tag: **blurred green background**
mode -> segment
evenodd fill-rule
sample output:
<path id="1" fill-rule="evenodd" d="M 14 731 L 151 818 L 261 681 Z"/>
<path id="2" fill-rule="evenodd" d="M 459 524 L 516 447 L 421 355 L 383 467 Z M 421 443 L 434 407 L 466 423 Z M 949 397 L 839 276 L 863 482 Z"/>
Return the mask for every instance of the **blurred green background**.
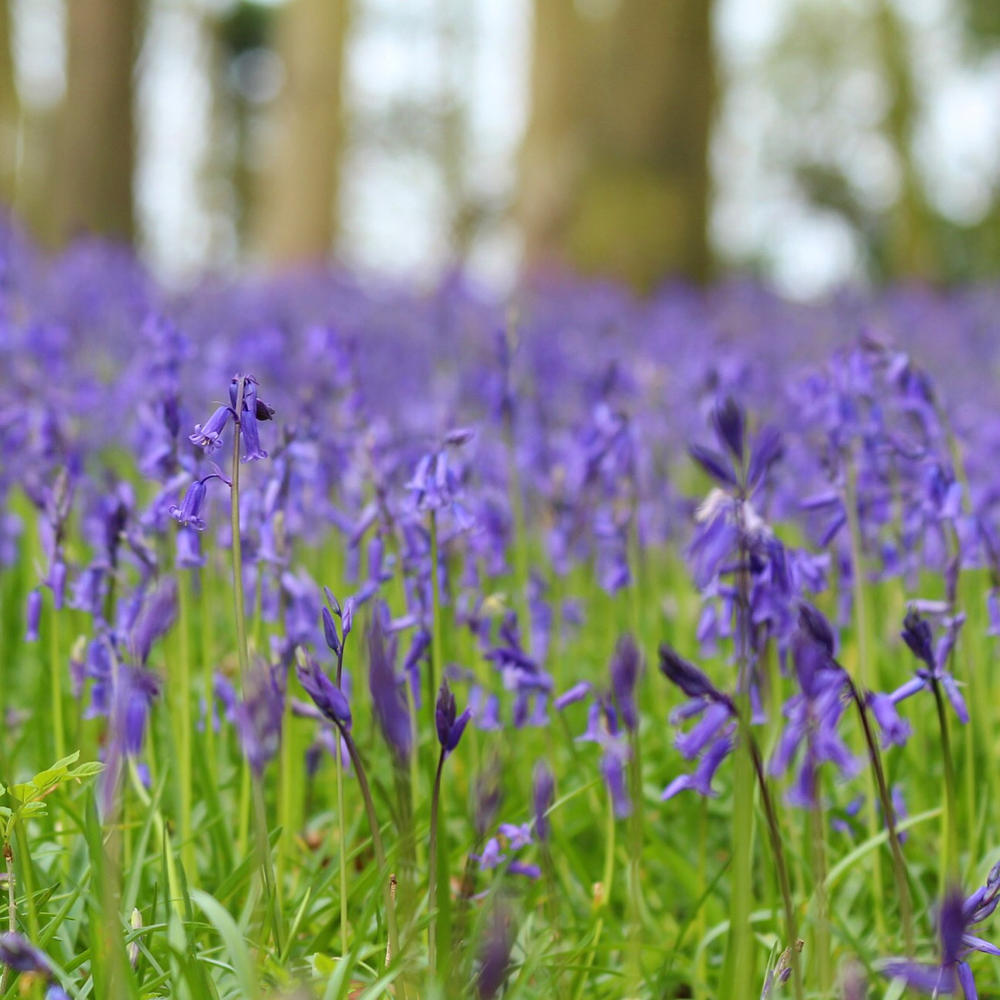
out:
<path id="1" fill-rule="evenodd" d="M 565 268 L 623 279 L 645 291 L 677 276 L 702 281 L 737 270 L 756 274 L 793 296 L 820 294 L 842 283 L 914 278 L 939 283 L 991 279 L 1000 269 L 1000 0 L 229 0 L 0 0 L 0 197 L 43 245 L 57 247 L 85 231 L 133 242 L 158 275 L 174 284 L 208 271 L 269 268 L 333 259 L 364 269 L 429 278 L 459 266 L 502 287 L 527 267 Z"/>

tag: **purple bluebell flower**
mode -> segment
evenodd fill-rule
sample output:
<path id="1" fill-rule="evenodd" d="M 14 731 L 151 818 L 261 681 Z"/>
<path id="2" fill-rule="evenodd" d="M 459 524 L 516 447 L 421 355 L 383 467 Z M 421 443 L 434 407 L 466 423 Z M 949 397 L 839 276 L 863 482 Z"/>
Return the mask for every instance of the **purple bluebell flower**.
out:
<path id="1" fill-rule="evenodd" d="M 506 908 L 498 904 L 490 918 L 478 951 L 478 970 L 476 976 L 476 994 L 479 1000 L 490 1000 L 497 995 L 508 978 L 510 965 L 510 954 L 514 941 L 514 934 L 512 918 Z"/>
<path id="2" fill-rule="evenodd" d="M 404 760 L 408 758 L 412 749 L 413 737 L 409 709 L 393 664 L 395 653 L 395 642 L 386 638 L 380 614 L 372 614 L 367 634 L 369 655 L 369 685 L 376 717 L 385 740 L 395 755 Z"/>
<path id="3" fill-rule="evenodd" d="M 334 723 L 350 728 L 352 720 L 350 705 L 343 691 L 332 682 L 315 660 L 307 655 L 303 655 L 297 664 L 297 675 L 302 686 L 324 716 Z"/>
<path id="4" fill-rule="evenodd" d="M 141 752 L 153 700 L 160 692 L 160 679 L 153 673 L 138 667 L 121 664 L 114 685 L 111 712 L 111 727 L 115 738 L 121 740 L 124 751 L 131 756 L 136 756 Z"/>
<path id="5" fill-rule="evenodd" d="M 788 799 L 794 805 L 811 808 L 817 805 L 817 768 L 825 762 L 833 763 L 845 779 L 855 775 L 860 768 L 860 762 L 853 757 L 837 731 L 849 697 L 848 676 L 832 659 L 833 631 L 815 608 L 805 605 L 800 609 L 799 626 L 793 637 L 792 650 L 800 691 L 786 702 L 783 710 L 787 721 L 770 762 L 769 770 L 772 775 L 782 775 L 791 765 L 794 758 L 800 754 L 798 774 L 788 793 Z"/>
<path id="6" fill-rule="evenodd" d="M 200 479 L 192 482 L 185 495 L 181 505 L 171 505 L 168 510 L 169 514 L 183 526 L 189 526 L 198 531 L 203 531 L 207 525 L 201 515 L 201 511 L 207 494 L 206 480 Z"/>
<path id="7" fill-rule="evenodd" d="M 627 729 L 633 731 L 638 728 L 639 718 L 635 700 L 635 690 L 641 667 L 641 655 L 634 639 L 629 633 L 619 639 L 610 665 L 611 689 L 617 708 Z"/>
<path id="8" fill-rule="evenodd" d="M 32 945 L 27 939 L 17 932 L 10 931 L 0 934 L 0 963 L 17 972 L 33 972 L 48 976 L 52 974 L 51 965 L 43 952 Z"/>
<path id="9" fill-rule="evenodd" d="M 554 707 L 560 712 L 570 705 L 583 700 L 593 691 L 593 686 L 590 682 L 584 681 L 580 681 L 574 685 L 561 695 L 554 699 Z"/>
<path id="10" fill-rule="evenodd" d="M 438 695 L 435 710 L 435 718 L 438 741 L 444 754 L 450 754 L 457 746 L 471 715 L 470 709 L 466 708 L 464 712 L 456 718 L 457 709 L 454 695 L 448 684 L 447 679 L 443 679 Z"/>
<path id="11" fill-rule="evenodd" d="M 216 677 L 216 692 L 226 709 L 227 717 L 234 727 L 244 753 L 255 775 L 260 777 L 279 749 L 281 737 L 285 694 L 280 667 L 258 661 L 246 680 L 243 698 L 238 697 L 229 682 L 220 675 Z"/>
<path id="12" fill-rule="evenodd" d="M 29 592 L 27 600 L 25 642 L 37 642 L 39 637 L 39 626 L 42 607 L 42 596 L 38 587 Z"/>
<path id="13" fill-rule="evenodd" d="M 196 424 L 194 431 L 189 438 L 193 443 L 205 449 L 209 454 L 222 447 L 222 434 L 233 412 L 229 406 L 219 406 L 204 424 Z"/>
<path id="14" fill-rule="evenodd" d="M 600 768 L 610 795 L 615 817 L 619 819 L 627 818 L 631 814 L 632 806 L 627 786 L 625 767 L 631 753 L 627 744 L 614 740 L 607 740 L 605 744 L 600 763 Z"/>
<path id="15" fill-rule="evenodd" d="M 683 790 L 693 790 L 705 797 L 712 797 L 716 794 L 712 788 L 712 781 L 718 768 L 735 747 L 735 723 L 731 723 L 722 730 L 720 735 L 711 742 L 701 756 L 693 773 L 680 775 L 668 784 L 661 795 L 661 800 L 668 800 Z"/>
<path id="16" fill-rule="evenodd" d="M 473 438 L 473 432 L 466 428 L 447 433 L 440 444 L 433 450 L 421 456 L 406 488 L 413 493 L 416 506 L 419 511 L 450 509 L 458 516 L 460 526 L 467 526 L 470 519 L 461 506 L 460 499 L 462 484 L 461 476 L 450 461 L 449 450 L 461 447 Z"/>
<path id="17" fill-rule="evenodd" d="M 494 759 L 478 777 L 473 787 L 473 822 L 477 840 L 480 842 L 495 821 L 503 801 L 503 791 L 501 786 L 499 765 Z"/>
<path id="18" fill-rule="evenodd" d="M 925 994 L 938 995 L 955 993 L 960 987 L 966 1000 L 976 1000 L 978 995 L 967 957 L 976 951 L 1000 958 L 1000 947 L 968 932 L 970 928 L 988 918 L 995 911 L 1000 895 L 1000 862 L 991 869 L 986 884 L 964 899 L 960 890 L 954 888 L 947 893 L 941 905 L 938 917 L 938 932 L 941 950 L 939 963 L 934 965 L 910 960 L 892 959 L 881 963 L 880 970 L 886 978 L 901 980 L 910 988 Z"/>
<path id="19" fill-rule="evenodd" d="M 239 413 L 238 423 L 245 450 L 241 460 L 245 462 L 266 458 L 268 454 L 260 445 L 258 426 L 258 420 L 262 419 L 269 420 L 275 411 L 257 398 L 257 380 L 251 375 L 245 375 L 242 380 L 242 408 Z M 230 396 L 233 412 L 237 412 L 240 376 L 234 376 L 230 386 Z"/>
<path id="20" fill-rule="evenodd" d="M 144 665 L 147 660 L 153 643 L 168 632 L 175 620 L 177 611 L 177 596 L 176 583 L 172 577 L 165 577 L 144 601 L 130 632 L 130 647 L 137 663 Z"/>
<path id="21" fill-rule="evenodd" d="M 321 610 L 322 621 L 325 641 L 330 650 L 337 656 L 341 655 L 342 645 L 332 615 L 329 609 L 324 606 Z"/>
<path id="22" fill-rule="evenodd" d="M 717 702 L 726 706 L 735 714 L 735 710 L 729 697 L 714 687 L 706 675 L 692 664 L 679 656 L 675 650 L 666 643 L 661 643 L 659 650 L 661 672 L 690 698 Z"/>
<path id="23" fill-rule="evenodd" d="M 902 637 L 913 653 L 925 666 L 916 669 L 914 678 L 902 685 L 888 696 L 894 706 L 922 689 L 941 685 L 960 721 L 964 724 L 969 722 L 969 714 L 963 697 L 954 676 L 947 670 L 946 665 L 957 638 L 958 633 L 964 622 L 964 614 L 944 618 L 945 632 L 935 649 L 930 624 L 911 607 L 905 616 Z"/>
<path id="24" fill-rule="evenodd" d="M 546 842 L 550 834 L 550 825 L 547 814 L 554 801 L 555 787 L 554 777 L 550 768 L 544 760 L 539 760 L 535 765 L 532 790 L 532 800 L 534 819 L 534 832 L 539 841 Z"/>
<path id="25" fill-rule="evenodd" d="M 712 416 L 712 422 L 717 438 L 727 449 L 737 461 L 743 461 L 745 418 L 742 410 L 731 397 L 727 397 L 724 401 L 713 409 Z"/>

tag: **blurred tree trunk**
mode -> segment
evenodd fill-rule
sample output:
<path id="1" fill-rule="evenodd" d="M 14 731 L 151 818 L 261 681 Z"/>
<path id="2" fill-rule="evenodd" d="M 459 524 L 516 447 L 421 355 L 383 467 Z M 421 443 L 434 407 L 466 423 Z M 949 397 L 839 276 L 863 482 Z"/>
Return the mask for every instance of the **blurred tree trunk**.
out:
<path id="1" fill-rule="evenodd" d="M 938 270 L 934 257 L 929 230 L 930 219 L 916 167 L 913 142 L 918 112 L 916 91 L 909 55 L 910 48 L 905 26 L 891 0 L 879 0 L 876 11 L 876 21 L 882 67 L 890 97 L 885 123 L 885 132 L 894 152 L 900 174 L 900 192 L 890 220 L 887 251 L 889 273 L 893 276 L 905 275 L 933 278 Z"/>
<path id="2" fill-rule="evenodd" d="M 710 184 L 708 149 L 714 94 L 711 0 L 620 0 L 605 13 L 583 14 L 574 0 L 536 0 L 530 122 L 522 151 L 519 211 L 528 266 L 555 264 L 613 275 L 646 290 L 670 275 L 705 280 L 710 270 L 707 225 Z"/>
<path id="3" fill-rule="evenodd" d="M 71 0 L 67 5 L 67 86 L 58 129 L 52 188 L 50 237 L 60 244 L 82 230 L 130 241 L 133 236 L 133 173 L 134 169 L 133 74 L 139 18 L 139 0 Z"/>
<path id="4" fill-rule="evenodd" d="M 343 137 L 342 76 L 349 11 L 349 0 L 292 0 L 279 12 L 276 43 L 287 77 L 277 105 L 274 138 L 268 154 L 272 161 L 263 171 L 255 229 L 258 248 L 269 263 L 283 265 L 326 259 L 331 252 L 336 226 L 339 157 Z"/>
<path id="5" fill-rule="evenodd" d="M 18 149 L 19 113 L 20 109 L 14 74 L 10 8 L 8 0 L 0 0 L 0 208 L 13 206 L 15 196 Z"/>

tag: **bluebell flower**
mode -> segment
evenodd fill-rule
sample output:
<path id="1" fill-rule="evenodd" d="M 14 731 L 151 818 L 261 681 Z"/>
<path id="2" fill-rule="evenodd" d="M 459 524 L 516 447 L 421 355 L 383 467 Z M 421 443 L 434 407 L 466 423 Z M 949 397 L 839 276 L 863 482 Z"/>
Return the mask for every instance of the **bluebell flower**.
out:
<path id="1" fill-rule="evenodd" d="M 384 738 L 395 755 L 403 760 L 408 759 L 412 749 L 413 737 L 409 709 L 394 667 L 395 643 L 385 636 L 381 613 L 372 614 L 367 634 L 369 657 L 369 684 L 375 715 Z"/>
<path id="2" fill-rule="evenodd" d="M 772 775 L 782 775 L 791 765 L 796 755 L 800 757 L 797 778 L 789 790 L 788 799 L 792 804 L 809 808 L 817 806 L 817 768 L 825 762 L 832 762 L 846 779 L 859 772 L 860 763 L 850 752 L 837 731 L 849 697 L 847 674 L 832 660 L 833 634 L 825 620 L 815 609 L 805 606 L 800 613 L 800 625 L 794 636 L 792 650 L 800 691 L 786 702 L 783 710 L 787 721 L 771 759 L 769 770 Z"/>
<path id="3" fill-rule="evenodd" d="M 632 731 L 638 729 L 639 719 L 635 698 L 635 690 L 641 667 L 641 655 L 634 639 L 629 633 L 619 638 L 610 664 L 611 684 L 611 692 L 626 728 Z"/>
<path id="4" fill-rule="evenodd" d="M 222 447 L 222 434 L 233 412 L 229 406 L 219 406 L 204 424 L 196 424 L 193 433 L 188 437 L 193 443 L 205 449 L 209 454 Z"/>
<path id="5" fill-rule="evenodd" d="M 730 698 L 714 686 L 706 675 L 692 664 L 684 659 L 667 643 L 661 643 L 659 648 L 660 668 L 661 672 L 690 698 L 716 702 L 726 706 L 735 715 L 735 709 Z"/>
<path id="6" fill-rule="evenodd" d="M 205 529 L 206 524 L 200 513 L 207 494 L 206 479 L 192 481 L 180 505 L 171 505 L 168 510 L 169 514 L 183 526 L 189 526 L 200 532 Z"/>
<path id="7" fill-rule="evenodd" d="M 257 662 L 246 679 L 243 697 L 238 696 L 227 679 L 217 674 L 215 685 L 216 693 L 225 707 L 227 718 L 234 727 L 241 746 L 254 774 L 259 778 L 280 747 L 284 709 L 285 694 L 281 668 L 262 662 Z"/>
<path id="8" fill-rule="evenodd" d="M 534 831 L 537 838 L 543 843 L 548 840 L 550 833 L 550 826 L 547 814 L 554 800 L 555 788 L 554 775 L 545 760 L 539 760 L 535 765 L 532 790 L 532 800 L 534 819 Z"/>
<path id="9" fill-rule="evenodd" d="M 940 945 L 940 962 L 936 964 L 923 963 L 910 960 L 892 959 L 881 963 L 880 972 L 888 978 L 902 981 L 910 988 L 927 995 L 943 995 L 955 993 L 960 988 L 966 1000 L 975 1000 L 978 996 L 972 972 L 966 958 L 975 951 L 1000 958 L 1000 948 L 993 944 L 969 932 L 970 928 L 991 916 L 995 910 L 1000 896 L 1000 862 L 991 869 L 984 885 L 964 899 L 959 889 L 951 889 L 942 901 L 938 917 L 938 933 Z"/>
<path id="10" fill-rule="evenodd" d="M 304 653 L 297 662 L 297 675 L 302 686 L 324 716 L 334 723 L 350 728 L 352 717 L 349 703 L 343 691 L 332 682 L 315 660 Z"/>
<path id="11" fill-rule="evenodd" d="M 510 966 L 510 955 L 515 937 L 512 919 L 505 907 L 497 903 L 488 921 L 483 938 L 478 945 L 478 966 L 475 989 L 478 1000 L 490 1000 L 497 995 L 508 978 Z"/>
<path id="12" fill-rule="evenodd" d="M 52 974 L 51 966 L 46 956 L 42 951 L 35 947 L 20 933 L 9 931 L 0 934 L 0 963 L 17 972 L 33 972 L 48 976 Z"/>
<path id="13" fill-rule="evenodd" d="M 438 695 L 435 710 L 435 718 L 438 741 L 444 754 L 449 754 L 457 747 L 466 726 L 471 716 L 471 711 L 467 708 L 456 718 L 457 709 L 454 695 L 447 683 L 447 679 L 443 679 Z"/>
<path id="14" fill-rule="evenodd" d="M 42 607 L 42 595 L 38 588 L 34 588 L 29 593 L 27 600 L 25 642 L 37 642 L 39 637 L 39 626 Z"/>
<path id="15" fill-rule="evenodd" d="M 935 648 L 933 641 L 933 633 L 928 622 L 911 607 L 906 614 L 901 635 L 912 652 L 925 665 L 915 670 L 915 677 L 898 688 L 888 697 L 894 706 L 922 689 L 938 684 L 942 687 L 960 721 L 964 724 L 969 722 L 969 714 L 963 697 L 953 676 L 947 669 L 946 665 L 965 619 L 964 615 L 949 616 L 944 619 L 945 632 Z"/>
<path id="16" fill-rule="evenodd" d="M 177 612 L 177 594 L 176 583 L 172 577 L 164 577 L 150 595 L 146 596 L 130 631 L 129 644 L 133 656 L 138 664 L 145 665 L 153 643 L 167 633 L 175 621 Z"/>

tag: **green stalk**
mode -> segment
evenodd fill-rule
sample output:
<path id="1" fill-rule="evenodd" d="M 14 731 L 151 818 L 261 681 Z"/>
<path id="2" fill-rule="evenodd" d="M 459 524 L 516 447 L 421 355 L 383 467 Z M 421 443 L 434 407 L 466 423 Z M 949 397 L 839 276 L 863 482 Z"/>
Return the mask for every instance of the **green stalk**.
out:
<path id="1" fill-rule="evenodd" d="M 708 882 L 707 875 L 708 853 L 708 798 L 700 795 L 699 810 L 699 833 L 696 898 L 701 901 L 705 898 Z M 709 995 L 703 992 L 706 982 L 706 950 L 699 947 L 696 954 L 693 982 L 694 1000 L 704 1000 Z M 700 943 L 704 939 L 707 922 L 704 906 L 698 906 L 696 924 L 697 939 Z"/>
<path id="2" fill-rule="evenodd" d="M 346 961 L 348 953 L 347 929 L 348 925 L 348 899 L 346 818 L 344 811 L 344 791 L 342 749 L 341 741 L 338 733 L 335 752 L 336 782 L 339 838 L 340 924 L 341 958 Z"/>
<path id="3" fill-rule="evenodd" d="M 244 399 L 245 377 L 239 376 L 237 387 L 233 434 L 230 507 L 232 538 L 231 542 L 234 604 L 241 692 L 245 694 L 249 673 L 249 656 L 242 569 L 239 498 L 240 448 L 240 422 Z M 281 952 L 280 907 L 276 898 L 275 879 L 269 841 L 262 781 L 255 774 L 252 778 L 253 806 L 255 818 L 254 826 L 261 877 L 265 891 L 267 907 L 270 913 L 275 946 Z"/>
<path id="4" fill-rule="evenodd" d="M 799 957 L 798 930 L 787 867 L 785 859 L 779 822 L 767 782 L 759 749 L 748 722 L 741 715 L 741 734 L 748 744 L 753 765 L 761 796 L 783 903 L 786 929 L 787 951 L 792 972 L 793 986 L 797 1000 L 804 1000 L 805 996 Z"/>
<path id="5" fill-rule="evenodd" d="M 833 985 L 829 908 L 825 885 L 827 871 L 824 810 L 820 799 L 815 806 L 809 810 L 809 830 L 813 867 L 813 877 L 817 903 L 813 937 L 813 952 L 815 956 L 817 987 L 821 993 L 829 992 Z"/>
<path id="6" fill-rule="evenodd" d="M 433 734 L 435 730 L 435 710 L 437 686 L 435 680 L 435 672 L 443 673 L 443 642 L 440 594 L 438 529 L 436 511 L 430 510 L 430 532 L 432 591 L 432 653 L 425 684 L 425 710 L 428 716 L 428 732 Z"/>
<path id="7" fill-rule="evenodd" d="M 616 820 L 612 798 L 609 793 L 606 797 L 607 805 L 605 831 L 605 850 L 603 874 L 603 880 L 599 887 L 595 887 L 594 907 L 599 913 L 595 926 L 593 938 L 584 967 L 580 970 L 573 993 L 573 1000 L 581 1000 L 589 972 L 595 961 L 599 946 L 604 924 L 604 915 L 610 902 L 613 885 L 614 867 L 614 858 L 616 839 Z"/>
<path id="8" fill-rule="evenodd" d="M 182 860 L 189 884 L 197 880 L 197 867 L 191 819 L 193 793 L 192 756 L 191 683 L 190 662 L 190 583 L 187 571 L 181 570 L 178 576 L 179 640 L 178 670 L 176 680 L 178 689 L 173 696 L 179 713 L 178 740 L 180 798 L 180 829 Z"/>
<path id="9" fill-rule="evenodd" d="M 893 860 L 894 875 L 907 956 L 913 956 L 915 945 L 912 904 L 901 845 L 898 834 L 895 812 L 885 775 L 880 752 L 872 728 L 866 705 L 856 685 L 849 679 L 849 689 L 852 700 L 859 715 L 873 775 L 888 833 L 888 837 Z"/>
<path id="10" fill-rule="evenodd" d="M 338 731 L 335 754 L 339 844 L 340 915 L 341 957 L 346 960 L 348 952 L 347 934 L 348 920 L 347 840 L 344 792 L 342 750 L 342 743 Z M 339 689 L 342 685 L 343 655 L 343 640 L 337 658 L 336 682 Z"/>
<path id="11" fill-rule="evenodd" d="M 263 782 L 261 776 L 253 775 L 252 785 L 256 840 L 261 874 L 265 891 L 265 902 L 268 908 L 275 949 L 280 955 L 283 937 L 281 905 L 279 901 L 275 884 L 275 876 L 271 855 L 267 824 Z"/>
<path id="12" fill-rule="evenodd" d="M 630 923 L 627 979 L 630 996 L 638 996 L 642 980 L 641 955 L 642 951 L 641 918 L 644 909 L 642 887 L 643 808 L 642 800 L 641 753 L 638 730 L 629 732 L 629 740 L 631 747 L 631 758 L 628 765 L 628 775 L 633 811 L 629 819 L 629 860 L 627 872 L 628 884 L 628 918 Z"/>
<path id="13" fill-rule="evenodd" d="M 236 414 L 233 432 L 233 441 L 231 469 L 231 501 L 230 508 L 232 541 L 231 546 L 235 619 L 237 634 L 237 651 L 240 674 L 241 693 L 245 691 L 249 670 L 249 658 L 245 611 L 245 598 L 243 585 L 240 522 L 239 497 L 240 451 L 240 415 L 242 411 L 245 381 L 241 375 L 238 382 L 236 405 Z"/>
<path id="14" fill-rule="evenodd" d="M 751 743 L 746 737 L 749 733 L 750 639 L 748 582 L 746 570 L 742 568 L 747 559 L 743 503 L 738 506 L 739 528 L 739 570 L 737 575 L 736 638 L 736 654 L 738 673 L 735 704 L 741 737 L 734 748 L 734 786 L 732 828 L 733 879 L 731 892 L 729 945 L 723 970 L 722 982 L 727 996 L 735 1000 L 750 1000 L 754 996 L 753 937 L 750 921 L 753 897 L 752 877 L 754 813 L 754 779 Z"/>
<path id="15" fill-rule="evenodd" d="M 52 725 L 55 760 L 61 760 L 66 756 L 63 709 L 63 687 L 59 614 L 53 597 L 49 629 L 50 649 L 50 681 Z"/>
<path id="16" fill-rule="evenodd" d="M 429 841 L 429 872 L 428 885 L 430 922 L 428 932 L 428 965 L 432 982 L 436 974 L 437 954 L 437 940 L 439 932 L 437 905 L 439 888 L 437 883 L 438 871 L 438 824 L 440 789 L 445 753 L 442 749 L 439 755 L 432 793 L 431 804 Z"/>
<path id="17" fill-rule="evenodd" d="M 508 424 L 505 429 L 509 476 L 509 499 L 513 516 L 514 532 L 515 591 L 514 604 L 524 636 L 525 649 L 529 647 L 530 640 L 530 611 L 528 601 L 529 562 L 527 544 L 528 537 L 524 501 L 516 455 L 513 428 Z"/>
<path id="18" fill-rule="evenodd" d="M 858 653 L 856 679 L 862 690 L 872 690 L 874 681 L 870 652 L 872 648 L 866 589 L 864 583 L 863 547 L 857 504 L 856 473 L 852 464 L 848 461 L 844 501 L 848 526 L 853 580 L 852 593 Z M 866 773 L 867 798 L 868 806 L 866 810 L 867 830 L 869 838 L 877 836 L 879 827 L 872 770 L 868 769 Z M 873 870 L 873 897 L 877 902 L 885 898 L 881 856 L 878 850 L 871 853 Z M 885 918 L 882 905 L 874 905 L 874 914 L 877 936 L 882 940 L 886 934 Z"/>
<path id="19" fill-rule="evenodd" d="M 931 685 L 935 699 L 940 733 L 944 774 L 943 803 L 943 847 L 940 872 L 940 894 L 942 899 L 949 887 L 958 883 L 957 823 L 955 811 L 956 799 L 956 782 L 949 730 L 943 695 L 938 680 L 932 677 Z"/>
<path id="20" fill-rule="evenodd" d="M 14 824 L 15 837 L 21 865 L 21 873 L 28 919 L 29 938 L 32 943 L 37 944 L 40 940 L 40 926 L 35 895 L 33 866 L 24 821 L 18 817 Z"/>
<path id="21" fill-rule="evenodd" d="M 394 876 L 388 874 L 385 850 L 365 769 L 350 732 L 338 721 L 336 724 L 346 746 L 353 765 L 364 804 L 380 876 L 383 881 L 383 888 L 386 910 L 389 942 L 385 962 L 386 968 L 399 957 L 398 931 L 396 922 L 394 894 L 392 890 Z"/>
<path id="22" fill-rule="evenodd" d="M 734 751 L 732 834 L 732 880 L 729 921 L 729 941 L 720 994 L 735 1000 L 751 1000 L 755 998 L 753 961 L 752 957 L 753 937 L 750 921 L 752 904 L 753 826 L 754 777 L 749 748 L 744 741 L 739 741 Z"/>
<path id="23" fill-rule="evenodd" d="M 13 933 L 17 931 L 15 881 L 12 846 L 9 841 L 5 839 L 3 846 L 4 865 L 6 874 L 8 903 L 8 932 Z M 11 967 L 5 965 L 3 971 L 0 975 L 0 993 L 5 992 L 9 981 Z"/>

